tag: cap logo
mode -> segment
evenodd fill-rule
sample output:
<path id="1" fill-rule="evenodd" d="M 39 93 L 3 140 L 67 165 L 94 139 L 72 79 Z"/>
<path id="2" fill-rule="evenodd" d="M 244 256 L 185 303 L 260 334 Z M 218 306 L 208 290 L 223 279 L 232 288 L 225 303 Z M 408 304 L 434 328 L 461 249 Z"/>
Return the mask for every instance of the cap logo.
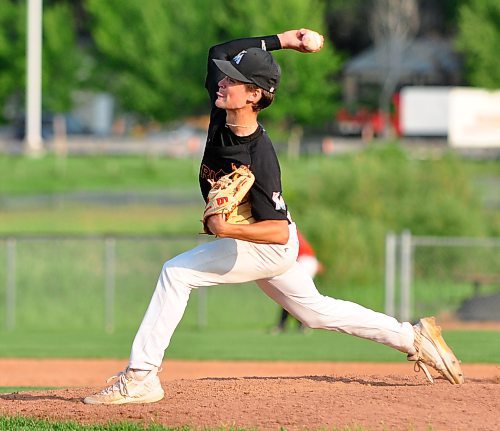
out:
<path id="1" fill-rule="evenodd" d="M 234 63 L 239 64 L 241 61 L 243 57 L 247 52 L 248 51 L 244 50 L 239 53 L 233 58 Z"/>

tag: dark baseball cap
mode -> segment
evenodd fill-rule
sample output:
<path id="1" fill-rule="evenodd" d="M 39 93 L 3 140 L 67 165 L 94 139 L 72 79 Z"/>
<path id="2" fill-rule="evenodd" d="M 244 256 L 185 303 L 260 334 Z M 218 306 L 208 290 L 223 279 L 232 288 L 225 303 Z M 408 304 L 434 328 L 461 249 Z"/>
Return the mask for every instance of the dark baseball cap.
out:
<path id="1" fill-rule="evenodd" d="M 254 84 L 267 91 L 274 93 L 279 85 L 281 71 L 279 66 L 269 52 L 258 48 L 249 48 L 239 53 L 229 61 L 216 59 L 213 60 L 218 68 L 226 75 L 231 78 L 244 83 Z"/>

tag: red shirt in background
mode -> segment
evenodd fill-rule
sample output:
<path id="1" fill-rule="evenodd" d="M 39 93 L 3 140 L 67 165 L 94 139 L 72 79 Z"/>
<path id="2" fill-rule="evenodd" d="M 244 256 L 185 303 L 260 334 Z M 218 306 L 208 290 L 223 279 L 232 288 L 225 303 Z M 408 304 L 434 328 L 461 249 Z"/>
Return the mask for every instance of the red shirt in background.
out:
<path id="1" fill-rule="evenodd" d="M 300 231 L 297 231 L 298 236 L 299 244 L 298 256 L 315 256 L 315 253 L 311 245 L 305 238 L 301 233 Z"/>

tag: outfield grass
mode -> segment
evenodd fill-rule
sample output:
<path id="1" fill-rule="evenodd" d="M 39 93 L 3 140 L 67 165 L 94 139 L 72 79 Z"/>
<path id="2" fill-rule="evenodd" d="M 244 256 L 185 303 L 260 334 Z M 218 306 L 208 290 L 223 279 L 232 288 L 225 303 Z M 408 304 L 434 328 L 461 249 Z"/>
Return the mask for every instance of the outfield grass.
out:
<path id="1" fill-rule="evenodd" d="M 15 299 L 15 329 L 29 331 L 34 329 L 52 331 L 62 328 L 73 330 L 103 331 L 111 321 L 116 330 L 136 330 L 148 304 L 164 261 L 195 246 L 199 241 L 207 241 L 206 236 L 191 235 L 184 237 L 118 237 L 114 244 L 114 288 L 112 312 L 106 302 L 107 295 L 106 238 L 26 239 L 18 239 L 16 243 Z M 279 307 L 259 290 L 254 283 L 239 285 L 216 286 L 193 291 L 183 321 L 186 328 L 195 329 L 201 326 L 211 330 L 240 329 L 245 330 L 270 328 L 278 319 Z M 446 307 L 451 311 L 455 310 L 463 299 L 473 295 L 473 287 L 471 283 L 418 278 L 414 282 L 414 316 L 437 314 Z M 384 280 L 380 279 L 374 283 L 363 285 L 338 286 L 318 276 L 316 283 L 321 292 L 335 298 L 353 301 L 378 311 L 383 311 L 384 295 Z M 6 284 L 0 282 L 0 315 L 8 316 Z M 7 250 L 6 241 L 0 239 L 0 262 L 7 262 Z M 6 265 L 0 263 L 0 280 L 7 280 Z M 0 320 L 0 328 L 6 328 L 6 320 Z"/>
<path id="2" fill-rule="evenodd" d="M 52 422 L 43 420 L 19 417 L 0 417 L 0 430 L 26 430 L 49 431 L 181 431 L 179 430 L 187 431 L 191 429 L 189 427 L 173 428 L 154 424 L 150 424 L 145 427 L 139 424 L 127 423 L 112 423 L 105 425 L 84 425 L 73 422 Z"/>
<path id="3" fill-rule="evenodd" d="M 0 194 L 15 195 L 30 195 L 44 193 L 61 193 L 79 190 L 137 190 L 141 189 L 154 190 L 160 190 L 165 187 L 174 188 L 192 188 L 197 186 L 197 175 L 199 167 L 199 160 L 150 157 L 102 156 L 78 156 L 61 159 L 51 156 L 35 158 L 0 155 Z"/>
<path id="4" fill-rule="evenodd" d="M 192 429 L 188 426 L 172 428 L 154 424 L 150 424 L 146 427 L 138 424 L 126 423 L 116 424 L 112 423 L 105 425 L 83 425 L 72 422 L 52 422 L 34 419 L 24 418 L 20 417 L 16 418 L 0 417 L 0 430 L 22 430 L 55 431 L 188 431 Z M 356 426 L 355 427 L 333 428 L 329 431 L 369 431 L 365 428 Z M 220 428 L 216 429 L 204 428 L 204 431 L 221 431 L 227 428 Z M 244 431 L 244 429 L 238 428 L 228 428 L 232 431 Z M 431 426 L 428 431 L 433 431 Z"/>
<path id="5" fill-rule="evenodd" d="M 347 335 L 323 330 L 318 330 L 306 335 L 293 331 L 275 336 L 264 330 L 191 330 L 180 327 L 174 334 L 171 344 L 167 350 L 165 358 L 193 360 L 252 360 L 275 361 L 326 361 L 397 362 L 406 360 L 401 353 L 376 343 Z M 62 331 L 0 332 L 2 343 L 0 357 L 9 358 L 113 358 L 127 360 L 135 331 L 122 331 L 112 334 L 94 331 Z M 452 330 L 443 332 L 446 340 L 453 348 L 459 358 L 465 363 L 500 363 L 500 333 L 493 331 L 464 331 Z"/>
<path id="6" fill-rule="evenodd" d="M 3 393 L 24 392 L 38 390 L 36 391 L 43 390 L 48 390 L 59 389 L 61 388 L 55 387 L 46 387 L 40 386 L 32 387 L 34 386 L 6 387 L 0 386 L 0 394 Z"/>
<path id="7" fill-rule="evenodd" d="M 5 210 L 1 212 L 0 235 L 8 235 L 51 234 L 55 235 L 124 234 L 162 235 L 166 234 L 177 235 L 194 233 L 202 230 L 201 218 L 202 206 L 200 198 L 200 205 L 190 204 L 171 206 L 147 205 L 128 205 L 124 207 L 76 205 L 70 206 L 66 205 L 49 208 L 20 208 Z"/>
<path id="8" fill-rule="evenodd" d="M 50 355 L 126 357 L 133 336 L 151 296 L 158 273 L 164 260 L 194 245 L 177 242 L 174 246 L 161 241 L 146 244 L 135 241 L 116 243 L 116 298 L 114 315 L 115 335 L 105 335 L 104 300 L 105 269 L 103 240 L 94 242 L 26 242 L 18 241 L 16 248 L 17 286 L 16 331 L 4 331 L 5 321 L 0 321 L 2 340 L 0 356 Z M 193 202 L 174 207 L 166 205 L 104 206 L 77 205 L 56 199 L 49 206 L 3 207 L 2 197 L 23 197 L 41 194 L 56 196 L 66 193 L 84 191 L 171 191 L 197 194 L 198 160 L 145 157 L 46 157 L 35 159 L 22 157 L 0 156 L 0 235 L 52 233 L 57 234 L 140 234 L 149 235 L 190 233 L 195 244 L 202 205 Z M 338 298 L 350 300 L 378 310 L 383 308 L 383 263 L 377 261 L 377 255 L 383 256 L 383 236 L 388 226 L 380 224 L 364 229 L 373 220 L 360 216 L 366 212 L 372 218 L 396 203 L 384 200 L 370 188 L 370 184 L 398 185 L 399 166 L 404 171 L 418 168 L 413 178 L 422 180 L 419 172 L 434 172 L 432 185 L 455 184 L 454 169 L 449 170 L 443 163 L 443 179 L 431 169 L 432 162 L 409 161 L 394 151 L 383 152 L 374 158 L 348 155 L 331 158 L 314 157 L 293 161 L 283 160 L 283 178 L 290 201 L 295 203 L 294 213 L 313 234 L 319 225 L 321 232 L 314 238 L 325 264 L 325 272 L 317 279 L 320 291 Z M 347 350 L 354 352 L 349 360 L 367 358 L 381 346 L 337 334 L 302 336 L 290 333 L 273 339 L 266 332 L 276 321 L 279 308 L 256 289 L 219 287 L 207 295 L 207 325 L 199 329 L 199 295 L 195 292 L 169 352 L 173 357 L 238 359 L 229 347 L 235 345 L 245 358 L 278 359 L 343 360 Z M 455 306 L 472 291 L 470 285 L 432 281 L 433 273 L 419 289 L 418 306 L 437 312 L 436 304 L 443 307 L 445 295 Z M 464 349 L 463 353 L 473 361 L 500 362 L 496 346 L 500 345 L 494 333 L 450 333 L 449 338 L 457 337 L 457 348 L 468 343 L 478 346 L 475 350 Z M 338 213 L 325 213 L 322 224 L 310 209 L 311 204 L 321 204 L 325 194 L 316 196 L 325 172 L 336 172 L 339 176 L 330 178 L 339 188 L 331 205 Z M 473 177 L 499 177 L 499 162 L 459 161 Z M 414 209 L 412 201 L 403 200 L 402 208 L 412 213 L 427 203 L 418 199 Z M 6 296 L 3 281 L 0 285 L 0 317 L 6 312 Z M 421 223 L 440 219 L 442 213 L 422 212 Z M 406 199 L 419 193 L 418 187 L 396 193 L 399 202 L 401 195 Z M 392 360 L 384 348 L 370 360 Z M 8 261 L 5 243 L 0 241 L 0 262 Z M 313 198 L 305 209 L 298 205 L 308 196 L 301 194 L 305 189 Z M 406 211 L 394 211 L 392 225 L 400 226 L 399 216 Z M 6 280 L 5 264 L 0 264 L 0 280 Z M 58 348 L 57 340 L 64 340 L 65 352 Z M 457 207 L 452 206 L 444 212 L 453 214 Z M 472 225 L 468 212 L 462 218 Z M 349 210 L 357 213 L 354 219 L 348 217 Z M 456 221 L 445 219 L 445 227 Z M 386 177 L 393 169 L 395 177 Z M 327 230 L 333 224 L 338 230 Z M 482 339 L 483 345 L 473 343 Z"/>

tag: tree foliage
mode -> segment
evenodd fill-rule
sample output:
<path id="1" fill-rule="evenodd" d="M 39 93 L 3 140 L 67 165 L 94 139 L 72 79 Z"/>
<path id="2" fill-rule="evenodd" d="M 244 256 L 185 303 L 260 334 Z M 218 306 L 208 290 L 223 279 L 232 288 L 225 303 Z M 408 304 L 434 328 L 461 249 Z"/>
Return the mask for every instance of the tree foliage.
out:
<path id="1" fill-rule="evenodd" d="M 56 3 L 50 2 L 44 5 L 43 14 L 42 73 L 43 92 L 42 99 L 44 109 L 55 112 L 62 112 L 70 110 L 72 106 L 71 93 L 78 85 L 78 77 L 82 67 L 82 56 L 76 40 L 74 20 L 70 6 L 62 2 Z M 26 66 L 27 8 L 25 2 L 5 0 L 0 0 L 0 105 L 5 107 L 3 116 L 12 118 L 20 116 L 24 108 L 24 104 L 26 84 Z"/>
<path id="2" fill-rule="evenodd" d="M 469 0 L 460 8 L 459 19 L 459 33 L 458 40 L 459 46 L 465 55 L 469 81 L 472 85 L 491 89 L 500 88 L 500 57 L 497 50 L 500 45 L 500 3 L 496 0 Z"/>
<path id="3" fill-rule="evenodd" d="M 296 123 L 318 124 L 332 117 L 339 88 L 335 78 L 340 69 L 341 63 L 340 56 L 335 51 L 327 39 L 323 50 L 315 54 L 304 54 L 296 52 L 280 51 L 273 53 L 282 69 L 282 77 L 275 104 L 265 115 L 275 120 L 285 120 L 285 124 Z M 219 29 L 218 33 L 226 39 L 279 33 L 291 29 L 307 27 L 326 35 L 324 2 L 317 0 L 288 0 L 286 9 L 281 2 L 271 2 L 264 0 L 255 0 L 251 2 L 237 2 L 225 0 L 220 8 L 213 15 L 213 19 Z"/>
<path id="4" fill-rule="evenodd" d="M 121 0 L 111 0 L 104 2 L 97 0 L 89 0 L 86 6 L 92 17 L 92 33 L 98 52 L 98 60 L 105 65 L 108 73 L 106 78 L 108 89 L 116 95 L 124 109 L 136 112 L 147 118 L 154 118 L 160 120 L 170 120 L 197 110 L 205 98 L 204 89 L 204 75 L 206 68 L 206 44 L 214 40 L 213 28 L 207 21 L 207 16 L 211 6 L 209 2 L 165 0 L 130 0 L 125 2 Z"/>
<path id="5" fill-rule="evenodd" d="M 204 85 L 208 49 L 211 45 L 235 38 L 274 34 L 293 28 L 299 28 L 305 25 L 323 32 L 325 28 L 322 1 L 289 0 L 285 9 L 280 3 L 257 0 L 250 2 L 238 2 L 222 0 L 216 9 L 211 3 L 194 0 L 149 0 L 109 1 L 89 0 L 86 7 L 93 18 L 92 33 L 99 52 L 101 62 L 106 64 L 109 72 L 108 88 L 116 94 L 125 109 L 141 113 L 146 117 L 163 121 L 207 111 L 207 98 Z M 331 115 L 336 84 L 332 79 L 335 72 L 339 70 L 340 62 L 329 44 L 322 53 L 313 55 L 276 52 L 276 57 L 283 69 L 283 78 L 278 100 L 267 115 L 275 119 L 285 118 L 291 122 L 316 122 Z"/>
<path id="6" fill-rule="evenodd" d="M 68 112 L 72 107 L 72 92 L 77 89 L 80 84 L 80 78 L 83 65 L 83 53 L 77 44 L 75 26 L 71 8 L 68 4 L 57 3 L 45 9 L 43 16 L 43 69 L 42 73 L 43 87 L 43 105 L 45 109 L 54 112 Z"/>
<path id="7" fill-rule="evenodd" d="M 45 109 L 58 112 L 71 110 L 73 90 L 84 87 L 105 90 L 113 94 L 124 111 L 137 113 L 148 119 L 167 121 L 190 115 L 207 113 L 207 99 L 204 84 L 207 51 L 211 45 L 234 38 L 274 34 L 293 28 L 310 27 L 326 35 L 341 33 L 344 53 L 354 33 L 363 34 L 359 47 L 367 43 L 369 17 L 376 2 L 359 0 L 287 0 L 285 8 L 283 2 L 264 0 L 245 2 L 230 0 L 218 0 L 215 8 L 213 2 L 194 0 L 45 0 L 43 30 L 43 101 Z M 264 111 L 263 115 L 286 126 L 294 124 L 321 124 L 331 119 L 339 98 L 339 73 L 342 63 L 339 53 L 327 37 L 324 50 L 316 54 L 277 51 L 275 55 L 283 70 L 282 84 L 272 109 Z M 500 41 L 500 4 L 495 0 L 443 0 L 447 13 L 454 11 L 459 1 L 465 2 L 460 10 L 460 45 L 466 55 L 471 84 L 493 88 L 499 87 L 500 75 L 495 47 Z M 0 117 L 8 117 L 23 111 L 26 81 L 26 1 L 0 0 L 0 103 L 3 108 Z M 435 5 L 429 0 L 419 0 L 419 4 Z"/>
<path id="8" fill-rule="evenodd" d="M 328 269 L 321 277 L 327 286 L 354 282 L 361 285 L 380 278 L 384 265 L 384 238 L 388 230 L 399 233 L 408 229 L 415 235 L 458 236 L 494 236 L 497 232 L 495 223 L 483 209 L 479 197 L 464 163 L 451 153 L 437 160 L 417 160 L 397 144 L 371 148 L 359 153 L 330 158 L 320 157 L 297 161 L 288 161 L 282 164 L 285 196 L 293 218 L 316 247 L 320 259 Z"/>
<path id="9" fill-rule="evenodd" d="M 0 106 L 4 107 L 0 113 L 0 118 L 10 117 L 16 115 L 12 107 L 14 101 L 22 98 L 22 93 L 25 86 L 25 40 L 26 36 L 25 9 L 24 5 L 17 4 L 17 2 L 9 0 L 0 0 Z"/>
<path id="10" fill-rule="evenodd" d="M 408 46 L 414 38 L 418 30 L 419 22 L 418 6 L 416 0 L 378 0 L 374 5 L 371 18 L 372 32 L 375 45 L 379 48 L 383 62 L 386 66 L 386 73 L 382 80 L 379 98 L 379 107 L 385 118 L 384 121 L 385 134 L 388 134 L 388 119 L 390 108 L 391 99 L 401 79 L 401 67 L 403 60 L 403 55 Z"/>

